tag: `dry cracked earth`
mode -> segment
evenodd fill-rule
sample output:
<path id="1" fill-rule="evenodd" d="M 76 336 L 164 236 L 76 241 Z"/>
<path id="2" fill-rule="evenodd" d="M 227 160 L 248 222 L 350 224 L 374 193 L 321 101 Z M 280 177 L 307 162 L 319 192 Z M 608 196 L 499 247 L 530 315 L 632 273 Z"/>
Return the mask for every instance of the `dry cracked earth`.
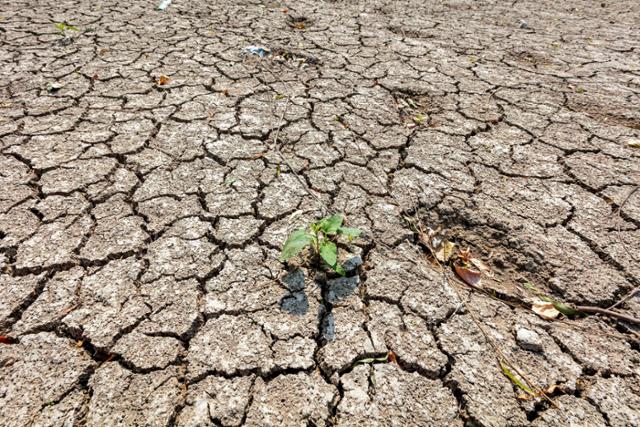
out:
<path id="1" fill-rule="evenodd" d="M 0 4 L 0 333 L 7 337 L 0 347 L 0 425 L 9 426 L 640 426 L 640 350 L 637 327 L 601 316 L 545 321 L 529 310 L 532 296 L 526 282 L 560 301 L 608 308 L 640 284 L 640 141 L 640 5 L 634 1 L 285 1 L 176 1 L 160 12 L 155 1 L 9 1 Z M 343 279 L 298 260 L 285 265 L 277 259 L 288 233 L 330 212 L 339 212 L 364 235 L 339 250 L 350 271 Z M 495 275 L 483 278 L 484 294 L 434 267 L 416 233 L 416 223 L 436 229 L 489 264 Z M 557 386 L 546 399 L 519 399 L 522 391 L 501 371 L 493 344 L 539 387 Z M 640 295 L 617 306 L 625 314 L 640 317 Z M 363 358 L 383 357 L 392 350 L 398 363 L 355 364 Z M 247 46 L 265 46 L 263 57 L 246 50 Z"/>

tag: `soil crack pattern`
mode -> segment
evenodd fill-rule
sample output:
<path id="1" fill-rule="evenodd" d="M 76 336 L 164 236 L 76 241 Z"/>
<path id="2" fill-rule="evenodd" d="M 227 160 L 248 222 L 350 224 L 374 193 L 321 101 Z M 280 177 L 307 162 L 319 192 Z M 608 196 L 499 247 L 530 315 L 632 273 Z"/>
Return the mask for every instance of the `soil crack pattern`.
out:
<path id="1" fill-rule="evenodd" d="M 3 426 L 368 426 L 640 426 L 640 328 L 629 320 L 640 318 L 640 89 L 640 4 L 636 1 L 501 1 L 277 0 L 234 1 L 170 0 L 42 1 L 6 0 L 0 7 L 0 421 Z M 336 236 L 337 247 L 319 245 L 283 262 L 280 254 L 289 235 L 334 213 L 360 236 Z M 467 285 L 447 265 L 443 270 L 425 238 L 427 232 L 473 254 L 484 266 L 481 288 Z M 533 300 L 542 296 L 574 307 L 595 307 L 595 314 L 546 320 L 531 310 Z"/>

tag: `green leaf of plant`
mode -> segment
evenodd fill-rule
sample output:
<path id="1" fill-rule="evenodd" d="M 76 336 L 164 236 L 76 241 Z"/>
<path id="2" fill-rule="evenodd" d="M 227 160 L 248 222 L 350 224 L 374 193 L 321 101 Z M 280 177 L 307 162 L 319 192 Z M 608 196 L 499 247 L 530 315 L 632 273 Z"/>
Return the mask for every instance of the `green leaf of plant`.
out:
<path id="1" fill-rule="evenodd" d="M 354 363 L 354 367 L 356 365 L 362 364 L 383 363 L 387 363 L 387 356 L 383 356 L 385 357 L 371 358 L 364 358 L 359 360 Z"/>
<path id="2" fill-rule="evenodd" d="M 342 266 L 338 263 L 336 263 L 336 264 L 333 268 L 339 275 L 344 276 L 346 275 L 346 272 Z"/>
<path id="3" fill-rule="evenodd" d="M 349 242 L 353 239 L 358 237 L 361 233 L 360 229 L 354 228 L 344 227 L 340 227 L 337 231 L 338 235 L 343 235 L 348 238 Z"/>
<path id="4" fill-rule="evenodd" d="M 341 226 L 344 218 L 340 214 L 336 214 L 331 216 L 323 218 L 319 223 L 320 228 L 324 234 L 331 235 L 336 234 L 338 230 Z"/>
<path id="5" fill-rule="evenodd" d="M 550 297 L 544 295 L 540 298 L 546 302 L 552 303 L 555 309 L 561 313 L 566 316 L 573 316 L 581 314 L 581 312 L 568 305 L 558 301 Z"/>
<path id="6" fill-rule="evenodd" d="M 321 257 L 328 265 L 334 269 L 336 268 L 337 260 L 337 248 L 335 243 L 325 238 L 321 240 L 320 244 L 319 251 Z"/>
<path id="7" fill-rule="evenodd" d="M 64 23 L 56 23 L 55 26 L 58 30 L 62 31 L 67 30 L 74 31 L 78 31 L 78 28 L 75 26 Z"/>
<path id="8" fill-rule="evenodd" d="M 518 377 L 516 377 L 502 361 L 499 361 L 501 368 L 503 372 L 511 381 L 514 384 L 519 388 L 530 394 L 535 396 L 535 392 L 529 387 L 524 384 Z"/>
<path id="9" fill-rule="evenodd" d="M 377 387 L 377 382 L 375 374 L 375 370 L 373 366 L 371 364 L 370 371 L 370 380 L 371 384 L 374 388 Z"/>
<path id="10" fill-rule="evenodd" d="M 311 243 L 313 236 L 309 235 L 304 229 L 300 229 L 293 232 L 286 241 L 281 253 L 280 261 L 286 261 L 295 256 L 307 246 Z"/>
<path id="11" fill-rule="evenodd" d="M 568 305 L 556 301 L 552 301 L 554 308 L 564 315 L 567 316 L 574 316 L 580 314 L 581 312 Z"/>

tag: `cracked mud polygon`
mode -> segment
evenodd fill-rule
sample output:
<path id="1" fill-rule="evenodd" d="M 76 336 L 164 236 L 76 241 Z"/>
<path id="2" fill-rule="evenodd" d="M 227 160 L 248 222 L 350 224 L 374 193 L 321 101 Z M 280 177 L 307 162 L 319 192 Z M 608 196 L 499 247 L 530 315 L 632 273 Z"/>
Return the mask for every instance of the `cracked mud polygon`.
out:
<path id="1" fill-rule="evenodd" d="M 0 4 L 0 334 L 8 338 L 0 346 L 0 425 L 10 426 L 640 426 L 640 358 L 637 326 L 601 316 L 545 321 L 529 310 L 525 280 L 547 295 L 570 304 L 610 307 L 640 284 L 640 56 L 639 3 L 632 1 L 406 1 L 174 1 L 161 11 L 155 1 L 8 1 Z M 341 260 L 354 264 L 345 279 L 321 274 L 306 263 L 285 265 L 278 258 L 287 234 L 329 213 L 339 212 L 364 235 L 340 250 Z M 495 274 L 483 281 L 484 294 L 435 269 L 417 238 L 411 218 L 436 229 L 489 264 Z M 541 388 L 557 386 L 547 399 L 522 399 L 522 391 L 502 371 L 488 337 Z M 623 314 L 640 317 L 640 295 L 617 306 Z M 394 353 L 397 363 L 355 363 Z"/>

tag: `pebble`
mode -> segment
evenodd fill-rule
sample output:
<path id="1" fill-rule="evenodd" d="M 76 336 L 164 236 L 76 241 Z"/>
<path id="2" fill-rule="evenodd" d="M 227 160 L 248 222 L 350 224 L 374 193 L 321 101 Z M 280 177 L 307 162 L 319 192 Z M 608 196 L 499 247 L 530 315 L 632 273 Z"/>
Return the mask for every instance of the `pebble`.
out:
<path id="1" fill-rule="evenodd" d="M 517 329 L 517 334 L 516 338 L 519 344 L 522 348 L 527 350 L 539 352 L 543 350 L 542 341 L 539 335 L 535 332 L 524 328 Z"/>

